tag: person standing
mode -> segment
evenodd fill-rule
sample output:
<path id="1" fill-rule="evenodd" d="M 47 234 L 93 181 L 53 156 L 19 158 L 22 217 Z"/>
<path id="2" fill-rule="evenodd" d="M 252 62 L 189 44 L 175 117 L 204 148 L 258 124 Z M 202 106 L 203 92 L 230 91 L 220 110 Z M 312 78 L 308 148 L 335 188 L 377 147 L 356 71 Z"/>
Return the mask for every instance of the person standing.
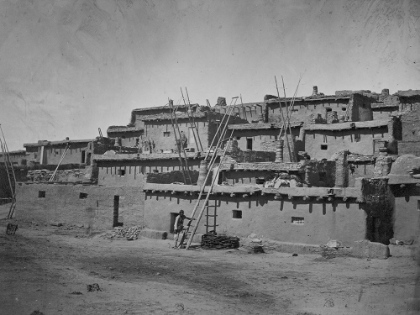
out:
<path id="1" fill-rule="evenodd" d="M 184 210 L 180 210 L 178 215 L 175 220 L 174 227 L 174 247 L 172 248 L 180 248 L 185 238 L 185 232 L 187 228 L 184 227 L 184 220 L 186 219 L 191 221 L 196 219 L 187 217 L 184 214 Z"/>

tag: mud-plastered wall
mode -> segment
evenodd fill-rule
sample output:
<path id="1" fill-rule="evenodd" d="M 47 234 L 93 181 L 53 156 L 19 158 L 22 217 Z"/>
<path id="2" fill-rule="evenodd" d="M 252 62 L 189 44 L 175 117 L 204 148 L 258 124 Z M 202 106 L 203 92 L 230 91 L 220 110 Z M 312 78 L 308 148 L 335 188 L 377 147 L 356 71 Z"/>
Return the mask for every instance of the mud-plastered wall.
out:
<path id="1" fill-rule="evenodd" d="M 331 239 L 338 240 L 349 246 L 355 241 L 365 239 L 366 233 L 366 214 L 357 203 L 351 202 L 344 203 L 340 202 L 310 202 L 287 200 L 274 200 L 270 197 L 263 196 L 234 198 L 223 196 L 218 196 L 209 201 L 214 208 L 210 208 L 211 215 L 217 214 L 216 233 L 234 236 L 245 237 L 253 233 L 260 237 L 277 241 L 310 244 L 325 244 Z M 196 198 L 182 194 L 174 195 L 170 193 L 147 193 L 145 205 L 145 221 L 148 228 L 167 231 L 171 228 L 171 217 L 180 210 L 184 209 L 186 216 L 190 215 L 196 203 Z M 204 214 L 199 224 L 198 233 L 205 233 L 206 215 L 206 208 Z M 209 217 L 210 224 L 212 224 L 213 217 Z M 197 211 L 201 211 L 201 205 Z"/>
<path id="2" fill-rule="evenodd" d="M 98 168 L 98 184 L 108 186 L 129 186 L 142 187 L 145 182 L 145 179 L 148 174 L 159 174 L 177 171 L 181 171 L 180 163 L 178 159 L 170 160 L 165 160 L 129 161 L 131 162 L 118 161 L 100 162 Z M 187 163 L 192 174 L 199 171 L 200 159 L 189 159 Z"/>
<path id="3" fill-rule="evenodd" d="M 334 130 L 306 130 L 305 135 L 305 150 L 312 158 L 319 159 L 327 158 L 328 159 L 335 153 L 340 151 L 344 148 L 353 153 L 364 154 L 373 154 L 373 139 L 375 138 L 388 139 L 388 135 L 387 126 L 369 129 L 356 129 Z"/>
<path id="4" fill-rule="evenodd" d="M 115 223 L 114 217 L 118 217 L 118 222 L 126 226 L 143 225 L 144 219 L 143 213 L 144 201 L 144 195 L 142 191 L 133 187 L 100 187 L 92 185 L 70 185 L 48 184 L 31 184 L 19 183 L 16 188 L 17 197 L 16 214 L 16 218 L 22 220 L 33 221 L 41 223 L 49 223 L 53 222 L 67 224 L 82 225 L 86 228 L 97 231 L 111 229 Z"/>

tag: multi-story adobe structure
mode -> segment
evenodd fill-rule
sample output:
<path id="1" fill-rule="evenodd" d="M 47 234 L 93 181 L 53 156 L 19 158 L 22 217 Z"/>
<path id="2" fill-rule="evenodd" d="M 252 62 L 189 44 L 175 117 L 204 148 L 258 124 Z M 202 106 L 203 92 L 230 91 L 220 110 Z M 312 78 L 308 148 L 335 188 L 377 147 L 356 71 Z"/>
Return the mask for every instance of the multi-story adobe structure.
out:
<path id="1" fill-rule="evenodd" d="M 227 143 L 227 156 L 210 170 L 216 183 L 205 209 L 204 223 L 199 226 L 199 233 L 205 233 L 210 229 L 242 237 L 253 234 L 282 242 L 313 244 L 324 244 L 330 239 L 337 239 L 347 246 L 359 246 L 355 241 L 364 239 L 385 244 L 405 226 L 406 215 L 413 220 L 416 213 L 412 209 L 413 199 L 403 207 L 411 209 L 404 213 L 394 207 L 393 202 L 403 202 L 408 197 L 395 193 L 392 185 L 408 185 L 391 182 L 391 176 L 402 171 L 392 167 L 402 147 L 415 153 L 418 144 L 413 123 L 418 120 L 417 95 L 398 97 L 403 104 L 396 113 L 374 121 L 374 105 L 380 101 L 363 93 L 327 96 L 316 93 L 308 98 L 296 98 L 291 124 L 298 161 L 290 162 L 279 135 L 283 122 L 279 113 L 280 104 L 285 109 L 287 100 L 268 97 L 262 102 L 234 105 L 228 132 L 233 132 L 233 139 Z M 90 184 L 42 183 L 29 185 L 22 182 L 18 186 L 17 215 L 41 220 L 46 218 L 81 224 L 94 229 L 106 229 L 121 223 L 125 225 L 136 225 L 155 230 L 171 232 L 175 215 L 181 208 L 188 214 L 194 206 L 202 183 L 198 180 L 203 169 L 203 155 L 191 130 L 191 114 L 197 124 L 204 151 L 208 148 L 222 116 L 232 108 L 219 101 L 215 107 L 199 106 L 177 108 L 177 122 L 185 137 L 186 158 L 191 180 L 186 181 L 181 172 L 169 106 L 133 110 L 129 126 L 109 127 L 108 133 L 115 148 L 91 156 Z M 410 185 L 416 185 L 420 180 L 410 176 Z M 118 149 L 122 147 L 131 147 L 131 152 Z M 416 196 L 416 192 L 409 190 L 405 194 Z M 205 190 L 210 189 L 207 181 Z"/>

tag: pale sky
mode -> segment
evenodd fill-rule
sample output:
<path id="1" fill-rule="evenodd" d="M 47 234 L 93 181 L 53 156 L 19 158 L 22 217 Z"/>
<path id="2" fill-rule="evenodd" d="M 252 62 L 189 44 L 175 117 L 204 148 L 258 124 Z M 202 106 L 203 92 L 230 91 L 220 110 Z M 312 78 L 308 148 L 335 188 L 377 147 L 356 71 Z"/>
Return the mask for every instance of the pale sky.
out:
<path id="1" fill-rule="evenodd" d="M 192 101 L 205 105 L 207 98 L 213 106 L 218 96 L 230 98 L 241 94 L 244 102 L 261 101 L 265 94 L 275 94 L 274 76 L 284 77 L 288 94 L 292 96 L 300 75 L 303 76 L 299 91 L 300 96 L 311 95 L 312 85 L 318 85 L 320 93 L 333 94 L 337 90 L 367 89 L 378 92 L 387 87 L 391 93 L 408 89 L 420 89 L 420 0 L 387 1 L 377 0 L 307 0 L 252 1 L 240 0 L 219 1 L 159 0 L 62 0 L 58 1 L 36 0 L 0 0 L 0 121 L 11 150 L 23 149 L 22 144 L 43 139 L 51 140 L 95 138 L 99 126 L 105 135 L 108 125 L 128 125 L 131 109 L 165 105 L 169 97 L 177 103 L 180 98 L 180 87 L 187 87 Z"/>

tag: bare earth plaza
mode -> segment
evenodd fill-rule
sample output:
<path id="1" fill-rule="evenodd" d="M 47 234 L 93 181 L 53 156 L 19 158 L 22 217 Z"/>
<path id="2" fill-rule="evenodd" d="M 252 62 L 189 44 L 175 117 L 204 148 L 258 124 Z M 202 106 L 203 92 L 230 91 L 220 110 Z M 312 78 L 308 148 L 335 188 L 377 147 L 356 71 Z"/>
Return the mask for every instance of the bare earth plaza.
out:
<path id="1" fill-rule="evenodd" d="M 0 314 L 35 315 L 66 314 L 287 314 L 295 315 L 338 314 L 420 314 L 420 112 L 419 67 L 401 90 L 395 86 L 377 86 L 393 80 L 377 79 L 373 87 L 350 84 L 343 76 L 343 83 L 319 82 L 346 87 L 331 92 L 330 87 L 318 85 L 318 78 L 310 73 L 300 74 L 293 86 L 281 75 L 276 75 L 277 67 L 263 74 L 270 77 L 260 95 L 244 98 L 241 93 L 221 96 L 217 85 L 206 86 L 199 101 L 194 100 L 191 87 L 178 87 L 187 76 L 161 82 L 163 87 L 176 86 L 177 96 L 165 90 L 151 101 L 115 102 L 111 110 L 81 109 L 68 104 L 66 108 L 80 116 L 95 116 L 94 133 L 85 133 L 84 124 L 65 120 L 66 109 L 60 118 L 52 119 L 56 108 L 43 118 L 25 120 L 29 130 L 10 127 L 14 116 L 2 108 L 0 114 Z M 116 19 L 135 19 L 132 12 L 156 12 L 155 1 L 67 1 L 38 7 L 26 1 L 7 1 L 0 3 L 0 11 L 16 14 L 23 12 L 51 21 L 59 16 L 59 25 L 79 25 L 76 34 L 81 46 L 90 35 L 89 44 L 101 48 Z M 308 2 L 298 8 L 284 0 L 291 13 L 306 6 L 319 12 L 306 14 L 330 18 L 338 4 L 320 1 Z M 160 7 L 163 12 L 194 12 L 201 16 L 204 4 L 180 0 Z M 420 9 L 407 0 L 400 5 L 370 2 L 369 10 L 408 10 L 419 24 Z M 340 1 L 347 10 L 356 12 L 361 1 Z M 250 5 L 275 9 L 277 5 L 248 1 Z M 74 123 L 73 133 L 87 137 L 72 136 L 65 128 Z M 130 31 L 116 27 L 119 38 Z M 217 1 L 208 8 L 231 5 Z M 111 59 L 106 62 L 122 65 L 125 61 Z M 257 77 L 249 77 L 250 90 Z M 62 137 L 60 123 L 67 132 Z"/>

